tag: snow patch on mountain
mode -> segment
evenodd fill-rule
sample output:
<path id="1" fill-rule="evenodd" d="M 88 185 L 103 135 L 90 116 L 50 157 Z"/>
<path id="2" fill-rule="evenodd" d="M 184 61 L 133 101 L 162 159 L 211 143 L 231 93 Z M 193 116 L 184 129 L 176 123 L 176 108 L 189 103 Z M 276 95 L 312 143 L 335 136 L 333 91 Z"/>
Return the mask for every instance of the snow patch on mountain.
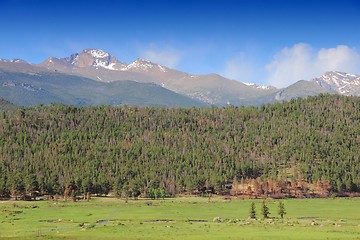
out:
<path id="1" fill-rule="evenodd" d="M 127 66 L 126 65 L 120 62 L 114 57 L 108 53 L 100 49 L 85 49 L 80 53 L 76 53 L 66 58 L 60 59 L 74 66 L 82 68 L 85 67 L 94 67 L 95 69 L 104 68 L 110 70 L 117 70 L 122 67 Z"/>
<path id="2" fill-rule="evenodd" d="M 41 91 L 42 89 L 43 88 L 38 88 L 32 85 L 33 84 L 26 83 L 22 83 L 11 81 L 7 81 L 9 82 L 5 82 L 1 85 L 4 87 L 10 87 L 12 88 L 16 87 L 23 88 L 28 91 L 35 92 Z"/>
<path id="3" fill-rule="evenodd" d="M 77 63 L 79 56 L 79 54 L 75 54 L 71 56 L 71 59 L 70 64 L 75 65 Z"/>
<path id="4" fill-rule="evenodd" d="M 327 72 L 318 78 L 313 79 L 312 81 L 314 81 L 320 85 L 322 87 L 327 89 L 334 90 L 339 93 L 345 95 L 360 95 L 360 75 L 346 73 L 342 72 L 334 71 L 329 71 L 331 72 Z"/>
<path id="5" fill-rule="evenodd" d="M 165 72 L 163 73 L 167 72 L 166 68 L 160 65 L 158 65 L 159 69 L 163 72 Z"/>
<path id="6" fill-rule="evenodd" d="M 160 65 L 152 63 L 152 62 L 142 59 L 139 58 L 132 63 L 118 70 L 125 71 L 132 70 L 136 70 L 149 71 L 153 69 L 158 70 L 162 72 L 167 72 L 166 68 Z"/>
<path id="7" fill-rule="evenodd" d="M 0 58 L 1 63 L 2 62 L 13 63 L 27 63 L 27 62 L 21 59 L 4 59 Z"/>
<path id="8" fill-rule="evenodd" d="M 345 73 L 341 72 L 331 71 L 332 72 L 327 72 L 323 75 L 318 78 L 314 79 L 315 81 L 319 82 L 321 81 L 326 83 L 333 87 L 337 88 L 342 87 L 346 85 L 360 85 L 360 76 L 358 75 Z"/>
<path id="9" fill-rule="evenodd" d="M 55 63 L 61 62 L 64 63 L 69 64 L 75 67 L 82 68 L 92 67 L 96 69 L 105 69 L 113 71 L 145 71 L 147 72 L 152 71 L 156 71 L 165 73 L 168 72 L 168 68 L 165 67 L 140 58 L 129 64 L 126 64 L 119 61 L 113 56 L 106 52 L 100 49 L 86 49 L 79 53 L 74 53 L 68 57 L 59 59 L 55 58 L 50 58 L 44 63 L 43 63 L 46 67 L 53 68 Z"/>
<path id="10" fill-rule="evenodd" d="M 243 82 L 244 84 L 253 88 L 257 89 L 268 90 L 275 89 L 274 87 L 270 86 L 266 86 L 258 85 L 254 83 Z"/>
<path id="11" fill-rule="evenodd" d="M 132 63 L 128 65 L 123 69 L 125 70 L 136 69 L 140 69 L 145 71 L 149 71 L 150 69 L 154 68 L 154 64 L 149 61 L 147 61 L 143 59 L 137 59 Z"/>
<path id="12" fill-rule="evenodd" d="M 86 49 L 82 52 L 90 54 L 93 58 L 106 58 L 110 56 L 110 54 L 100 49 Z"/>
<path id="13" fill-rule="evenodd" d="M 110 70 L 117 70 L 117 69 L 113 67 L 117 64 L 116 63 L 107 61 L 104 61 L 100 59 L 95 59 L 95 62 L 93 64 L 94 67 L 100 67 Z"/>

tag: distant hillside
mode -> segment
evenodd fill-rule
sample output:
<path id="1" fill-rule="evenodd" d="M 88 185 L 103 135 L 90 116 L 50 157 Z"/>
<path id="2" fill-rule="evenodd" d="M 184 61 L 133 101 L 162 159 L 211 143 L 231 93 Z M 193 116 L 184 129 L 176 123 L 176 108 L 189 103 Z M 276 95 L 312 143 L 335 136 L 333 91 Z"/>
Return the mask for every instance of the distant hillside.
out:
<path id="1" fill-rule="evenodd" d="M 269 102 L 278 101 L 288 101 L 295 98 L 311 96 L 316 96 L 320 94 L 337 94 L 337 92 L 333 90 L 324 88 L 315 82 L 309 81 L 301 80 L 286 88 L 280 90 L 271 96 L 274 98 L 269 101 Z"/>
<path id="2" fill-rule="evenodd" d="M 3 110 L 8 110 L 16 108 L 16 106 L 10 102 L 0 97 L 0 109 Z"/>
<path id="3" fill-rule="evenodd" d="M 117 81 L 109 83 L 95 81 L 87 78 L 59 73 L 42 72 L 36 73 L 22 73 L 1 71 L 0 74 L 0 95 L 18 105 L 26 106 L 42 104 L 60 103 L 78 106 L 110 104 L 108 105 L 127 105 L 150 106 L 178 107 L 207 106 L 204 103 L 176 93 L 152 83 L 141 83 L 133 81 Z"/>

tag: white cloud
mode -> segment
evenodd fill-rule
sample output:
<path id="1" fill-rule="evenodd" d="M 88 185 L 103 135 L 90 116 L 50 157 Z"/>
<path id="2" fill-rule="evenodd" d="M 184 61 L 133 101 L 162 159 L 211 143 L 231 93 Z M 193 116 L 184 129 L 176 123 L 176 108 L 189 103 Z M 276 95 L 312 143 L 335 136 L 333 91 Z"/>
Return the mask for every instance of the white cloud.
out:
<path id="1" fill-rule="evenodd" d="M 290 85 L 299 80 L 309 80 L 322 74 L 327 71 L 342 71 L 350 73 L 358 73 L 360 70 L 360 55 L 356 50 L 344 45 L 340 45 L 334 48 L 324 48 L 317 51 L 311 48 L 311 46 L 303 43 L 299 43 L 290 48 L 285 48 L 276 54 L 272 62 L 265 67 L 268 73 L 268 78 L 267 80 L 268 84 L 278 87 L 285 87 Z"/>
<path id="2" fill-rule="evenodd" d="M 175 68 L 180 61 L 182 57 L 182 53 L 175 49 L 170 47 L 166 47 L 162 49 L 157 48 L 153 46 L 152 46 L 148 49 L 140 52 L 141 57 L 152 62 L 160 64 L 170 68 Z"/>
<path id="3" fill-rule="evenodd" d="M 359 53 L 345 45 L 340 45 L 335 48 L 325 49 L 321 49 L 317 54 L 317 67 L 322 69 L 331 70 L 336 70 L 348 72 L 355 72 L 359 71 L 360 67 L 360 57 Z"/>
<path id="4" fill-rule="evenodd" d="M 255 72 L 254 67 L 252 63 L 246 56 L 242 51 L 241 53 L 226 62 L 225 67 L 223 74 L 226 77 L 232 79 L 239 80 L 245 82 L 251 81 L 249 80 L 253 78 Z"/>

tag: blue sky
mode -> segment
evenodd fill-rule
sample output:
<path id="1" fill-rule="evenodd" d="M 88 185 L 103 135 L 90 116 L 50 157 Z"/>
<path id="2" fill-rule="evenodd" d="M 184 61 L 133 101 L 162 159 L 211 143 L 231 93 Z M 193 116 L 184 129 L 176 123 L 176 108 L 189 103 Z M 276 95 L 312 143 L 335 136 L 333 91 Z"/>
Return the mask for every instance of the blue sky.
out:
<path id="1" fill-rule="evenodd" d="M 0 0 L 0 58 L 10 59 L 20 58 L 33 63 L 38 63 L 51 56 L 58 57 L 65 57 L 86 48 L 100 48 L 114 55 L 121 61 L 129 63 L 140 57 L 193 74 L 217 73 L 236 80 L 280 87 L 286 86 L 300 79 L 309 79 L 330 70 L 360 73 L 360 1 L 356 0 L 321 1 L 317 0 L 261 0 L 184 0 L 180 1 L 174 0 L 163 1 L 157 0 L 90 1 Z"/>

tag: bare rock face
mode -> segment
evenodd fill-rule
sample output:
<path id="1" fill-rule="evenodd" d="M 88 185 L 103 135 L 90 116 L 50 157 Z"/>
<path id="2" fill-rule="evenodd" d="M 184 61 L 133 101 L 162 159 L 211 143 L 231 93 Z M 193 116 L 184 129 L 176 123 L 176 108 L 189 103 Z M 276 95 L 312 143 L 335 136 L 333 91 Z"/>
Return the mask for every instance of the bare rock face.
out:
<path id="1" fill-rule="evenodd" d="M 100 67 L 105 68 L 111 70 L 117 70 L 126 65 L 118 61 L 115 57 L 104 51 L 99 49 L 85 49 L 80 53 L 72 54 L 71 56 L 64 59 L 63 60 L 75 66 L 80 68 L 93 67 Z"/>
<path id="2" fill-rule="evenodd" d="M 68 71 L 69 72 L 75 69 L 91 68 L 96 69 L 119 70 L 125 67 L 126 64 L 119 62 L 115 57 L 104 51 L 99 49 L 84 49 L 81 53 L 77 53 L 73 54 L 68 57 L 64 58 L 56 58 L 52 57 L 39 64 L 41 66 L 51 70 L 58 70 L 64 72 Z"/>

